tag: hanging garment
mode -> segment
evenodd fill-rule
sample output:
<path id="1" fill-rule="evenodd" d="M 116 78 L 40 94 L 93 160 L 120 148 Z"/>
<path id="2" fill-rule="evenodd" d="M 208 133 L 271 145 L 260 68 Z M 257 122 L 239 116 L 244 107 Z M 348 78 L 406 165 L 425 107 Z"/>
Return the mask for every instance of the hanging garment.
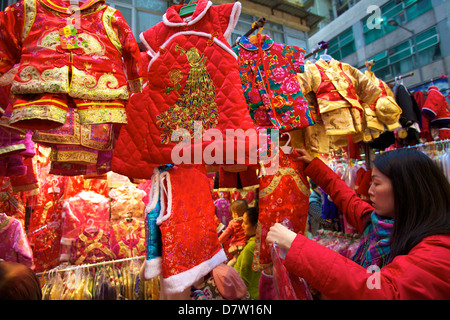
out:
<path id="1" fill-rule="evenodd" d="M 242 85 L 249 109 L 250 115 L 256 126 L 273 127 L 283 131 L 288 131 L 298 128 L 304 128 L 315 124 L 315 120 L 301 91 L 296 75 L 298 73 L 303 72 L 304 49 L 294 46 L 276 43 L 267 35 L 262 36 L 258 33 L 255 38 L 240 37 L 238 46 L 233 48 L 239 59 L 239 69 Z"/>
<path id="2" fill-rule="evenodd" d="M 232 219 L 232 215 L 230 209 L 230 200 L 226 198 L 222 197 L 214 201 L 214 203 L 216 211 L 216 215 L 220 222 L 226 227 L 228 224 Z"/>
<path id="3" fill-rule="evenodd" d="M 109 193 L 109 197 L 112 199 L 111 204 L 111 216 L 110 220 L 113 222 L 127 218 L 134 218 L 143 219 L 145 206 L 143 201 L 143 197 L 147 194 L 145 192 L 139 189 L 133 184 L 129 181 L 128 181 L 118 188 L 112 189 Z"/>
<path id="4" fill-rule="evenodd" d="M 99 228 L 105 230 L 107 230 L 109 226 L 109 201 L 107 198 L 92 191 L 82 191 L 79 194 L 64 201 L 62 215 L 63 221 L 61 242 L 63 246 L 61 250 L 61 261 L 69 261 L 72 243 L 83 231 L 86 227 Z"/>
<path id="5" fill-rule="evenodd" d="M 214 221 L 214 206 L 205 170 L 201 167 L 187 167 L 175 166 L 169 170 L 161 173 L 156 173 L 154 177 L 160 177 L 160 188 L 159 192 L 155 189 L 153 200 L 159 195 L 160 199 L 161 210 L 156 222 L 161 231 L 162 247 L 161 263 L 162 267 L 162 286 L 166 294 L 169 295 L 181 292 L 192 285 L 212 270 L 216 266 L 226 261 L 225 253 L 219 242 Z M 152 181 L 152 187 L 156 183 Z"/>
<path id="6" fill-rule="evenodd" d="M 279 168 L 275 175 L 263 175 L 260 180 L 259 203 L 259 215 L 255 243 L 255 247 L 253 265 L 254 270 L 262 270 L 272 264 L 270 249 L 266 242 L 267 234 L 271 226 L 278 222 L 288 219 L 292 224 L 294 232 L 303 234 L 306 232 L 309 204 L 309 184 L 303 170 L 305 163 L 292 160 L 300 155 L 295 150 L 290 154 L 285 154 L 280 148 L 279 155 Z"/>
<path id="7" fill-rule="evenodd" d="M 433 141 L 433 139 L 430 132 L 429 125 L 429 120 L 428 118 L 423 111 L 423 108 L 425 104 L 426 99 L 425 98 L 424 92 L 420 90 L 419 90 L 414 93 L 414 96 L 413 96 L 421 110 L 422 111 L 421 116 L 421 128 L 420 137 L 427 142 Z"/>
<path id="8" fill-rule="evenodd" d="M 60 256 L 62 231 L 62 209 L 66 184 L 63 178 L 59 177 L 49 177 L 41 180 L 40 191 L 40 198 L 37 205 L 34 209 L 29 221 L 28 232 L 29 241 L 32 248 L 36 268 L 35 271 L 40 272 L 54 268 L 60 264 Z"/>
<path id="9" fill-rule="evenodd" d="M 33 159 L 29 157 L 23 157 L 23 161 L 25 168 L 26 166 L 26 171 L 25 175 L 19 176 L 10 176 L 10 180 L 13 192 L 19 192 L 35 190 L 39 190 L 39 184 L 34 168 L 33 163 Z"/>
<path id="10" fill-rule="evenodd" d="M 438 87 L 434 86 L 430 86 L 428 89 L 428 95 L 422 110 L 423 115 L 430 120 L 430 126 L 436 126 L 439 130 L 439 139 L 441 140 L 450 139 L 450 109 L 446 99 L 444 95 L 440 92 Z"/>
<path id="11" fill-rule="evenodd" d="M 148 85 L 142 90 L 149 92 L 143 95 L 147 99 L 141 104 L 145 111 L 140 113 L 129 113 L 130 119 L 142 115 L 142 122 L 147 122 L 141 127 L 125 126 L 119 136 L 113 160 L 113 168 L 115 161 L 121 163 L 127 161 L 134 164 L 134 158 L 138 163 L 142 160 L 151 164 L 162 165 L 176 162 L 172 158 L 172 150 L 176 147 L 182 148 L 188 159 L 182 163 L 206 163 L 207 159 L 194 159 L 195 145 L 202 153 L 207 146 L 210 151 L 219 149 L 224 152 L 214 160 L 225 164 L 226 150 L 226 129 L 232 130 L 241 129 L 245 131 L 254 127 L 246 106 L 238 71 L 237 58 L 227 41 L 238 20 L 241 8 L 240 2 L 213 6 L 211 1 L 199 0 L 192 16 L 184 19 L 179 15 L 180 5 L 171 6 L 163 16 L 163 21 L 142 33 L 140 38 L 151 58 L 147 68 Z M 203 139 L 202 135 L 209 129 L 217 129 L 209 133 L 221 134 L 224 139 Z M 137 154 L 130 154 L 126 149 L 131 140 L 137 148 Z M 235 150 L 245 138 L 237 138 L 234 145 Z M 176 141 L 172 141 L 172 134 L 178 134 Z M 181 132 L 183 143 L 177 143 Z M 198 130 L 194 131 L 196 123 Z"/>
<path id="12" fill-rule="evenodd" d="M 86 228 L 74 240 L 71 247 L 71 251 L 70 262 L 75 265 L 95 263 L 105 261 L 114 260 L 115 256 L 110 247 L 110 235 L 108 231 L 97 227 L 93 229 Z"/>
<path id="13" fill-rule="evenodd" d="M 364 110 L 361 103 L 365 103 L 370 106 L 379 97 L 381 90 L 366 76 L 360 71 L 347 64 L 333 59 L 328 62 L 320 59 L 314 64 L 308 61 L 305 65 L 305 72 L 297 74 L 303 92 L 306 96 L 311 91 L 315 93 L 318 105 L 318 111 L 325 127 L 327 135 L 333 136 L 354 135 L 353 137 L 355 142 L 361 141 L 362 123 L 364 115 Z"/>
<path id="14" fill-rule="evenodd" d="M 10 182 L 10 178 L 6 177 L 0 177 L 0 196 L 2 201 L 0 201 L 0 213 L 5 213 L 9 216 L 17 218 L 23 225 L 25 222 L 25 205 L 24 200 L 19 193 L 15 193 L 12 191 L 12 187 Z"/>
<path id="15" fill-rule="evenodd" d="M 97 164 L 87 164 L 73 163 L 67 162 L 51 161 L 50 173 L 54 175 L 69 176 L 75 176 L 80 175 L 87 176 L 92 175 L 96 176 L 104 174 L 111 171 L 111 160 L 113 152 L 112 149 L 108 151 L 98 151 L 97 160 Z"/>
<path id="16" fill-rule="evenodd" d="M 27 167 L 26 167 L 23 162 L 23 158 L 21 155 L 15 154 L 17 155 L 12 155 L 8 157 L 2 158 L 0 158 L 0 176 L 15 177 L 21 176 L 25 175 L 27 171 Z"/>
<path id="17" fill-rule="evenodd" d="M 146 179 L 150 180 L 153 174 L 153 169 L 159 165 L 152 165 L 143 159 L 141 154 L 145 152 L 146 148 L 145 141 L 147 131 L 148 133 L 149 124 L 146 120 L 147 116 L 146 106 L 151 97 L 147 88 L 147 81 L 146 72 L 143 72 L 144 83 L 142 92 L 131 94 L 126 107 L 128 118 L 128 124 L 121 126 L 118 143 L 115 147 L 111 163 L 111 170 L 116 173 L 132 178 L 141 179 Z M 140 69 L 145 71 L 151 58 L 146 52 L 142 52 L 139 61 Z"/>
<path id="18" fill-rule="evenodd" d="M 149 202 L 145 209 L 145 220 L 146 236 L 145 240 L 146 250 L 146 260 L 142 266 L 141 271 L 141 277 L 146 280 L 154 278 L 158 276 L 162 273 L 162 243 L 160 226 L 157 224 L 157 220 L 161 212 L 161 199 L 160 174 L 170 168 L 168 167 L 160 167 L 154 169 L 154 173 L 151 180 L 152 181 L 149 196 Z"/>
<path id="19" fill-rule="evenodd" d="M 417 103 L 413 98 L 411 94 L 407 88 L 402 84 L 396 84 L 393 90 L 395 98 L 398 104 L 402 109 L 402 114 L 400 119 L 400 123 L 404 128 L 412 126 L 415 123 L 419 123 L 420 113 L 420 108 Z"/>
<path id="20" fill-rule="evenodd" d="M 141 256 L 145 254 L 145 229 L 144 220 L 134 219 L 127 220 L 122 220 L 111 226 L 111 242 L 110 246 L 112 251 L 117 259 L 129 258 L 134 257 Z"/>
<path id="21" fill-rule="evenodd" d="M 402 84 L 396 84 L 393 90 L 395 98 L 398 104 L 402 108 L 402 113 L 399 121 L 403 128 L 402 132 L 399 132 L 399 137 L 401 140 L 402 145 L 414 145 L 420 142 L 420 136 L 419 138 L 420 129 L 421 111 L 416 101 L 412 95 L 406 87 Z"/>
<path id="22" fill-rule="evenodd" d="M 78 112 L 73 108 L 67 109 L 67 117 L 64 125 L 56 129 L 44 130 L 36 130 L 33 134 L 32 138 L 35 142 L 47 147 L 51 147 L 50 159 L 52 163 L 83 165 L 93 165 L 98 166 L 111 161 L 112 153 L 115 139 L 114 134 L 114 126 L 111 124 L 91 124 L 87 125 L 81 124 Z"/>
<path id="23" fill-rule="evenodd" d="M 4 213 L 0 213 L 0 259 L 7 261 L 20 263 L 34 269 L 33 257 L 33 253 L 30 246 L 22 223 L 16 218 L 8 216 Z"/>
<path id="24" fill-rule="evenodd" d="M 112 123 L 126 123 L 126 114 L 124 106 L 129 96 L 129 90 L 136 92 L 141 90 L 142 84 L 138 68 L 139 48 L 127 23 L 119 11 L 105 4 L 103 0 L 88 0 L 80 6 L 79 16 L 74 19 L 73 25 L 67 22 L 73 15 L 71 4 L 62 0 L 22 0 L 5 9 L 0 18 L 2 25 L 6 27 L 1 29 L 0 54 L 2 61 L 0 68 L 0 74 L 5 73 L 19 63 L 18 69 L 11 86 L 13 109 L 10 121 L 16 127 L 47 130 L 65 124 L 67 110 L 70 104 L 75 103 L 82 124 Z"/>
<path id="25" fill-rule="evenodd" d="M 228 189 L 232 190 L 239 189 L 245 189 L 254 188 L 259 185 L 259 181 L 257 171 L 258 166 L 255 165 L 251 166 L 245 166 L 245 168 L 236 170 L 230 169 L 230 166 L 220 165 L 218 174 L 216 174 L 216 179 L 214 182 L 214 189 L 219 189 L 225 191 Z"/>
<path id="26" fill-rule="evenodd" d="M 365 119 L 367 131 L 364 132 L 363 140 L 367 142 L 372 140 L 372 138 L 377 138 L 380 134 L 386 130 L 392 131 L 400 126 L 399 120 L 402 110 L 395 100 L 393 92 L 385 82 L 377 78 L 374 73 L 370 71 L 366 71 L 365 74 L 372 82 L 380 88 L 381 92 L 380 96 L 371 105 L 363 104 L 365 115 Z"/>

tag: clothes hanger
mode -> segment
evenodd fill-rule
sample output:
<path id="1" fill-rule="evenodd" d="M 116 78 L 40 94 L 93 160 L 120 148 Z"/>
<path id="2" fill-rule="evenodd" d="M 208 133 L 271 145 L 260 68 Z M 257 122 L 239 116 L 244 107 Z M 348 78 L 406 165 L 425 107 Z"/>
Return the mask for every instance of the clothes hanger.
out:
<path id="1" fill-rule="evenodd" d="M 320 55 L 320 59 L 324 60 L 324 61 L 328 62 L 332 60 L 332 57 L 331 56 L 327 54 L 327 47 L 324 52 L 324 54 Z"/>
<path id="2" fill-rule="evenodd" d="M 94 225 L 94 220 L 92 218 L 87 221 L 88 227 L 85 228 L 85 231 L 89 233 L 90 233 L 94 232 L 98 230 L 97 226 Z"/>
<path id="3" fill-rule="evenodd" d="M 264 41 L 265 37 L 265 36 L 263 33 L 261 36 L 262 29 L 263 31 L 264 26 L 260 26 L 256 35 L 254 35 L 250 36 L 249 41 L 254 44 L 258 42 L 257 38 L 259 34 L 261 37 L 261 41 Z M 256 27 L 256 23 L 255 21 L 252 25 L 252 28 Z"/>
<path id="4" fill-rule="evenodd" d="M 253 22 L 251 29 L 244 34 L 243 37 L 247 37 L 251 35 L 254 31 L 264 26 L 265 22 L 266 22 L 266 18 L 262 17 L 260 17 L 257 21 Z M 236 46 L 239 44 L 241 37 L 238 37 L 235 42 L 234 46 Z"/>
<path id="5" fill-rule="evenodd" d="M 186 4 L 181 8 L 179 12 L 179 16 L 182 17 L 190 15 L 195 11 L 197 4 L 198 0 L 188 0 Z"/>

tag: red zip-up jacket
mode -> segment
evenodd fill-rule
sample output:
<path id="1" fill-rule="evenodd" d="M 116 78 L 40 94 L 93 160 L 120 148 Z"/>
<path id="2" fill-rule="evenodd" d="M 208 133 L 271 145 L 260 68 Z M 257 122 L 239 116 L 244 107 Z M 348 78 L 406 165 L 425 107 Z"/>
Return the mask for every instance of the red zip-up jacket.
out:
<path id="1" fill-rule="evenodd" d="M 427 236 L 407 254 L 395 257 L 393 261 L 374 273 L 366 269 L 349 259 L 301 235 L 297 236 L 287 254 L 284 264 L 289 272 L 303 278 L 314 288 L 330 299 L 450 299 L 450 234 Z M 330 169 L 319 159 L 315 159 L 305 168 L 305 173 L 328 193 L 336 204 L 347 217 L 350 223 L 361 232 L 364 227 L 365 220 L 373 209 L 370 205 L 362 200 Z"/>

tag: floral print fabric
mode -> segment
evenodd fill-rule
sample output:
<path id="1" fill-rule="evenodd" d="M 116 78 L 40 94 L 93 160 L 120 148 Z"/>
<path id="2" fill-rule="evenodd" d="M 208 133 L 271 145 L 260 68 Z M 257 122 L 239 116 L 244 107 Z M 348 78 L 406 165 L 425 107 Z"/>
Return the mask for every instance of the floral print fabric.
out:
<path id="1" fill-rule="evenodd" d="M 240 75 L 245 97 L 248 105 L 251 118 L 257 126 L 275 127 L 282 131 L 289 131 L 294 129 L 307 127 L 314 124 L 315 120 L 302 93 L 296 74 L 303 72 L 304 49 L 294 46 L 276 43 L 267 35 L 264 35 L 264 41 L 258 33 L 256 44 L 253 38 L 241 37 L 239 44 L 233 49 L 239 58 Z"/>

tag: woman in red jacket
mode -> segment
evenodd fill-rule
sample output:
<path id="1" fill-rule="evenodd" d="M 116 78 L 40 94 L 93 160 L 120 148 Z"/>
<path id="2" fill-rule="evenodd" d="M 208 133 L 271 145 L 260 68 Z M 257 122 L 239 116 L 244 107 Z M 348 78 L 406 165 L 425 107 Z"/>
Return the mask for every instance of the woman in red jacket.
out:
<path id="1" fill-rule="evenodd" d="M 284 263 L 288 271 L 303 278 L 314 288 L 330 299 L 450 299 L 450 185 L 442 172 L 427 155 L 413 149 L 401 149 L 380 154 L 375 160 L 369 194 L 372 205 L 360 199 L 353 190 L 319 159 L 313 157 L 303 150 L 298 150 L 302 155 L 298 159 L 308 164 L 304 172 L 330 195 L 334 202 L 345 215 L 349 221 L 363 235 L 358 252 L 351 260 L 301 235 L 296 234 L 278 223 L 271 227 L 267 237 L 268 244 L 275 242 L 280 246 L 288 250 Z"/>

